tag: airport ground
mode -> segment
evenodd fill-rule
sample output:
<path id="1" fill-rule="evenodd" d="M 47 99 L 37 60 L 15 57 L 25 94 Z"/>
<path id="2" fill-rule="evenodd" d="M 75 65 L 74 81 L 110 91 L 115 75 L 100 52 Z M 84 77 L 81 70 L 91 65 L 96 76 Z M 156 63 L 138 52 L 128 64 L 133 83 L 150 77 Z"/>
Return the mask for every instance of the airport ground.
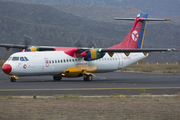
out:
<path id="1" fill-rule="evenodd" d="M 160 120 L 170 120 L 168 119 L 178 120 L 180 116 L 179 114 L 180 110 L 180 98 L 179 94 L 180 90 L 180 75 L 172 73 L 170 74 L 159 74 L 139 73 L 117 72 L 101 74 L 96 74 L 96 78 L 90 82 L 86 82 L 81 79 L 83 78 L 67 79 L 63 79 L 62 81 L 58 82 L 53 81 L 51 76 L 29 77 L 23 77 L 18 79 L 16 83 L 11 83 L 7 76 L 0 70 L 0 107 L 1 105 L 0 114 L 0 119 L 6 120 L 17 119 L 22 120 L 28 119 L 36 120 L 43 119 L 50 120 L 54 119 L 69 120 L 107 120 L 111 119 L 116 120 L 137 120 L 141 119 Z M 165 95 L 177 95 L 175 96 L 171 96 L 153 97 L 148 95 Z M 44 96 L 53 96 L 49 98 L 37 98 Z M 135 97 L 131 95 L 143 95 Z M 23 98 L 20 96 L 28 96 L 27 98 Z M 102 97 L 107 95 L 109 97 Z M 91 96 L 97 96 L 95 97 L 89 97 Z M 120 97 L 120 95 L 124 95 Z"/>
<path id="2" fill-rule="evenodd" d="M 179 112 L 180 110 L 180 96 L 172 97 L 146 97 L 148 96 L 140 97 L 133 97 L 127 96 L 121 97 L 113 96 L 106 98 L 107 97 L 84 98 L 77 96 L 72 96 L 57 96 L 53 98 L 35 98 L 37 99 L 29 98 L 20 98 L 4 97 L 0 97 L 0 107 L 1 105 L 0 114 L 0 119 L 5 120 L 12 120 L 16 119 L 21 120 L 42 120 L 40 119 L 47 120 L 104 120 L 178 120 L 180 116 Z"/>

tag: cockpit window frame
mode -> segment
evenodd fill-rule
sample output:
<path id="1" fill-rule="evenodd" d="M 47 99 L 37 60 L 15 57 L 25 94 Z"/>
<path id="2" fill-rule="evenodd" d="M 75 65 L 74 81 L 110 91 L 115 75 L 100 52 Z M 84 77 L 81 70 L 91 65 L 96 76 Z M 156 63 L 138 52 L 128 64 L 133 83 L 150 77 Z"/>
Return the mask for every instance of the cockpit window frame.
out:
<path id="1" fill-rule="evenodd" d="M 24 57 L 25 61 L 29 61 L 30 60 L 26 57 Z"/>
<path id="2" fill-rule="evenodd" d="M 19 61 L 20 57 L 12 57 L 12 59 L 10 60 L 15 61 Z M 15 58 L 16 58 L 16 59 L 15 60 Z"/>
<path id="3" fill-rule="evenodd" d="M 8 61 L 12 60 L 13 57 L 10 56 L 7 60 Z"/>

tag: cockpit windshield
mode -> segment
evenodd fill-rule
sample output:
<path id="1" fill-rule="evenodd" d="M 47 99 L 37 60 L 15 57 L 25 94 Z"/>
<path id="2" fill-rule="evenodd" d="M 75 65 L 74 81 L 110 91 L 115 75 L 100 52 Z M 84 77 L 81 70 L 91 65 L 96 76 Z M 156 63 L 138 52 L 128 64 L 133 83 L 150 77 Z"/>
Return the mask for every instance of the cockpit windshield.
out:
<path id="1" fill-rule="evenodd" d="M 19 59 L 19 57 L 14 57 L 13 56 L 12 61 L 18 61 Z"/>
<path id="2" fill-rule="evenodd" d="M 20 57 L 20 61 L 25 61 L 23 57 Z"/>
<path id="3" fill-rule="evenodd" d="M 12 60 L 13 61 L 28 61 L 30 60 L 26 57 L 10 57 L 9 56 L 8 61 Z"/>
<path id="4" fill-rule="evenodd" d="M 30 60 L 26 57 L 23 58 L 27 61 L 28 61 Z"/>

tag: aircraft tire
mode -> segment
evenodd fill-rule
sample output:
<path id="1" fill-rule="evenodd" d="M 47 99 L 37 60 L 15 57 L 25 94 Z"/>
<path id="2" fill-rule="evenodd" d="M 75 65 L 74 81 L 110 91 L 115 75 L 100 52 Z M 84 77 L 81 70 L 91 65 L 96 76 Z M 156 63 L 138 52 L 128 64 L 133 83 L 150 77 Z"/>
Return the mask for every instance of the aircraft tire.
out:
<path id="1" fill-rule="evenodd" d="M 12 77 L 11 76 L 11 80 L 10 78 L 11 82 L 16 82 L 16 78 Z"/>
<path id="2" fill-rule="evenodd" d="M 54 81 L 61 81 L 62 77 L 54 76 L 53 77 Z"/>
<path id="3" fill-rule="evenodd" d="M 83 75 L 84 82 L 85 81 L 92 81 L 92 75 Z"/>

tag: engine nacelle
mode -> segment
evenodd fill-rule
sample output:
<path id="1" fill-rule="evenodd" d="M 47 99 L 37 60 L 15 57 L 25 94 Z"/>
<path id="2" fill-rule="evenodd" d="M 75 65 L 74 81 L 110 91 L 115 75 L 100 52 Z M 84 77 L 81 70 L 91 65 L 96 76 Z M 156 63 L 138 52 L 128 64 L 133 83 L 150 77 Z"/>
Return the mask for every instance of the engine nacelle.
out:
<path id="1" fill-rule="evenodd" d="M 54 48 L 55 47 L 48 47 L 50 48 L 39 46 L 33 46 L 28 48 L 27 48 L 26 52 L 30 52 L 43 51 L 55 51 Z"/>
<path id="2" fill-rule="evenodd" d="M 106 54 L 104 53 L 99 52 L 99 49 L 92 49 L 90 50 L 86 50 L 85 52 L 81 53 L 81 56 L 83 56 L 85 61 L 89 61 L 96 60 L 101 58 Z"/>
<path id="3" fill-rule="evenodd" d="M 35 46 L 27 48 L 27 52 L 34 52 L 39 51 L 40 46 L 39 48 L 39 46 Z"/>

